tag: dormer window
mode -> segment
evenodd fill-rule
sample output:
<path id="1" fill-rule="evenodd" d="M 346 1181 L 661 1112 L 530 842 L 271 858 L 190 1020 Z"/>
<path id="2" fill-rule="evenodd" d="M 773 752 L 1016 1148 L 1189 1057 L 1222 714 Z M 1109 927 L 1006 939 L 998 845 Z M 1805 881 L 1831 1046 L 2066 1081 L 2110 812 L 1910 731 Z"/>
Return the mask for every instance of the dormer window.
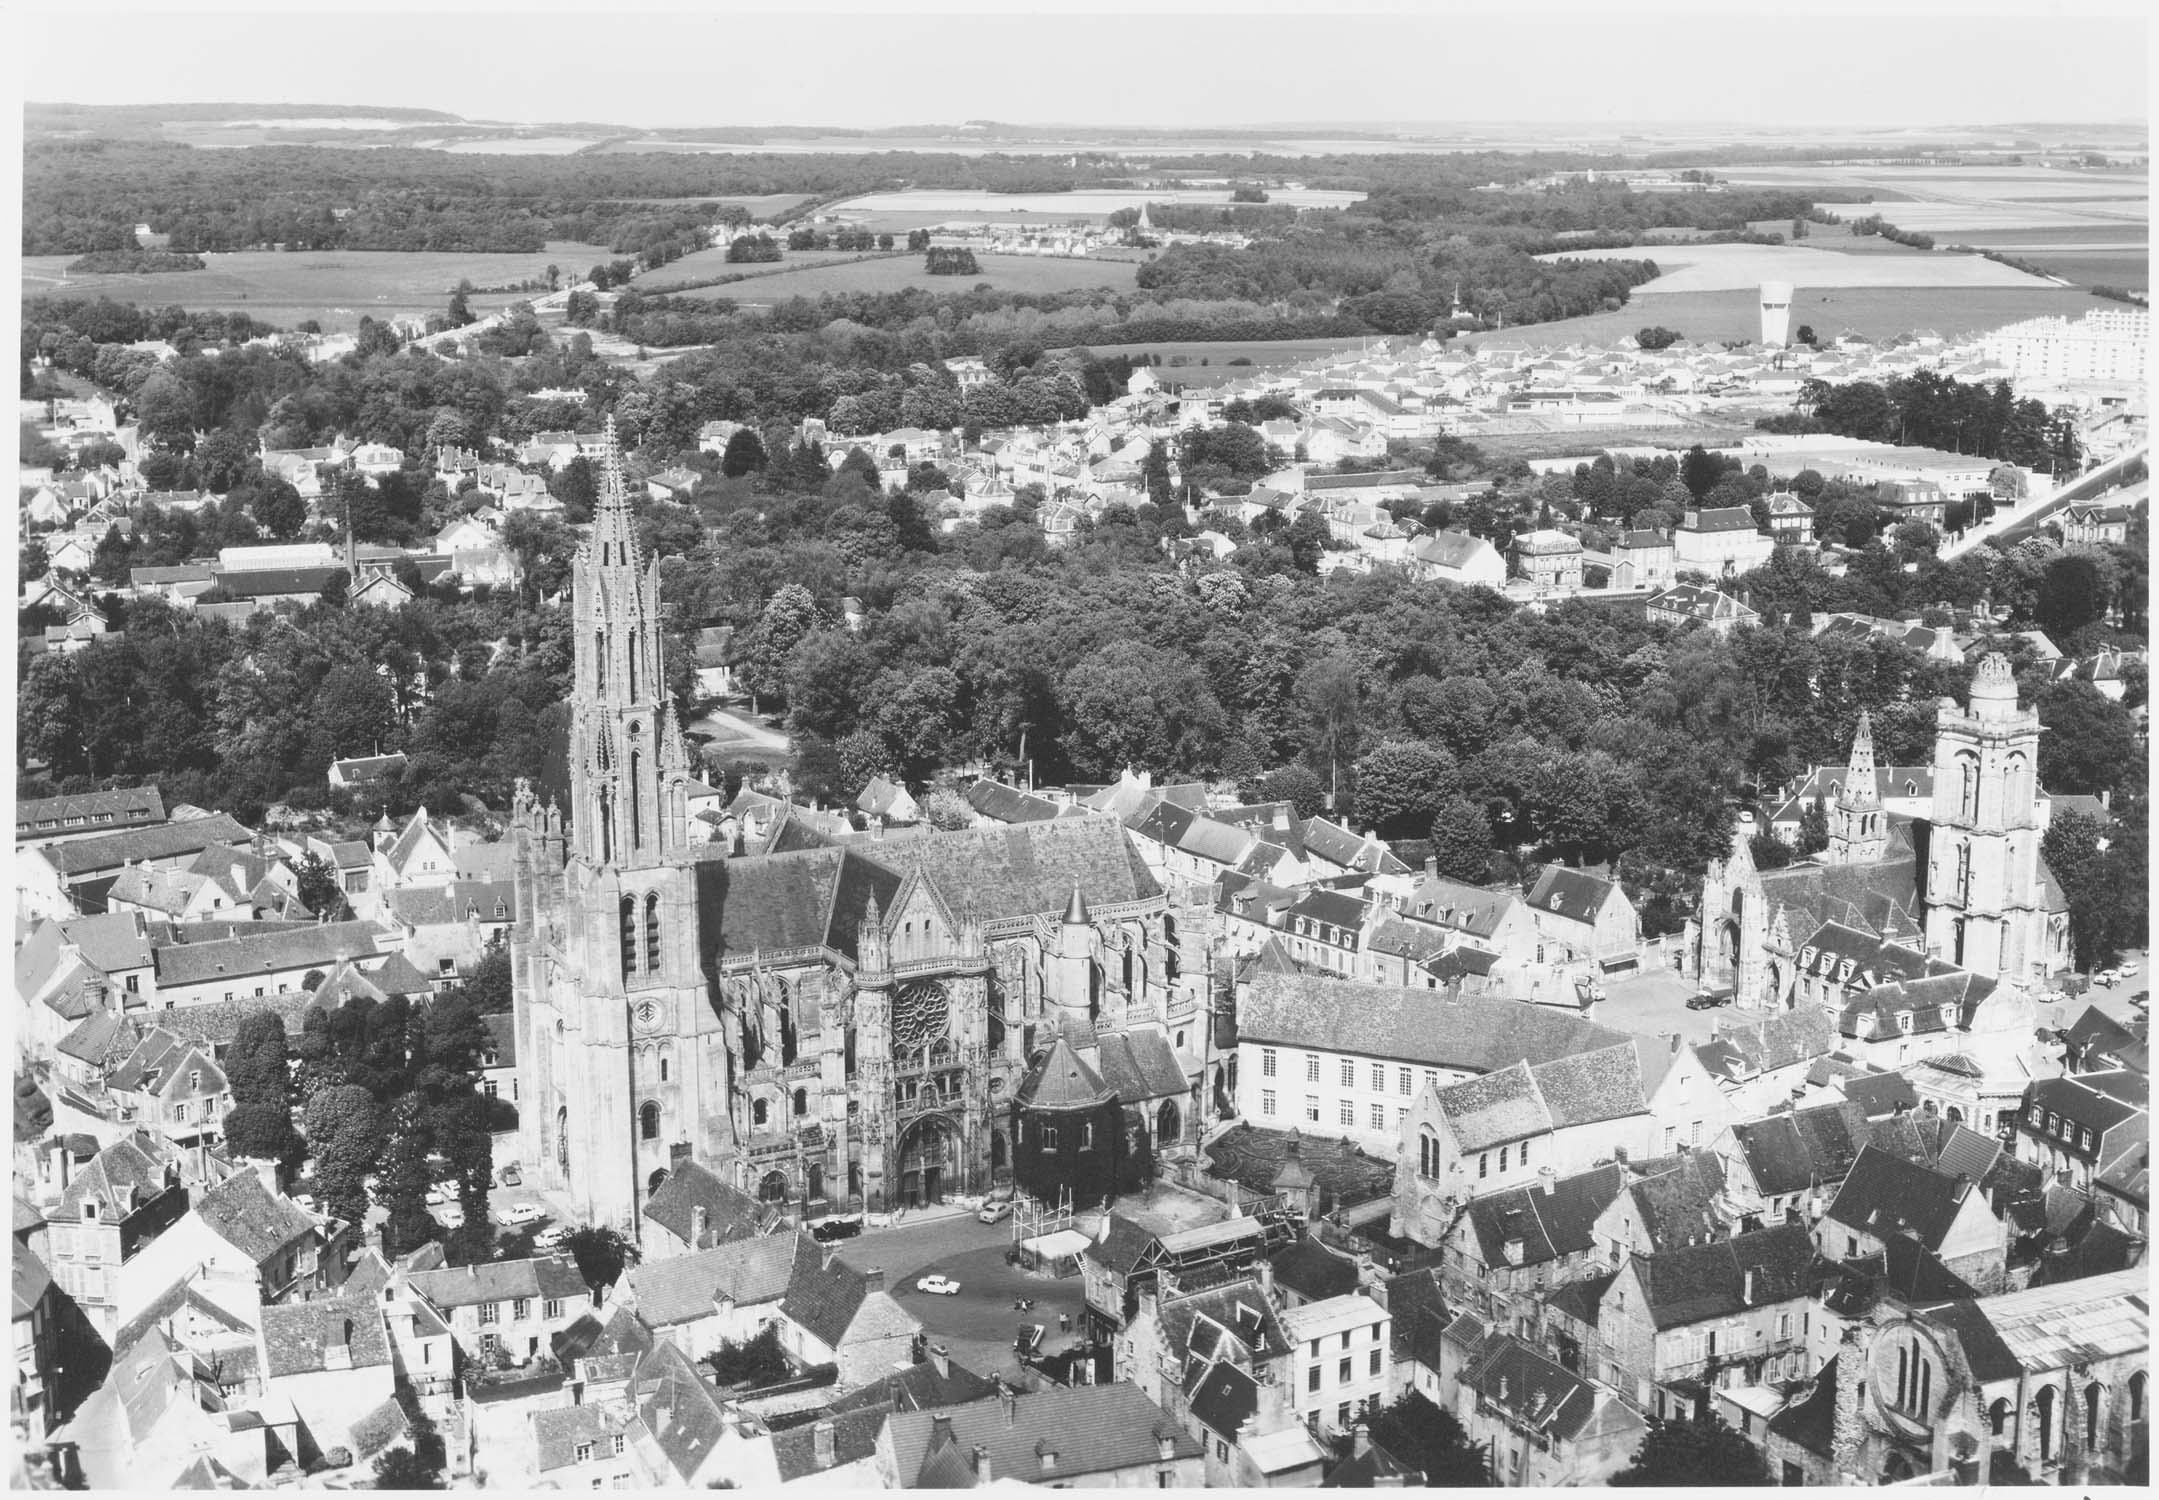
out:
<path id="1" fill-rule="evenodd" d="M 100 1217 L 100 1207 L 95 1201 L 85 1200 L 81 1206 L 81 1213 L 83 1221 L 87 1223 L 98 1222 Z"/>
<path id="2" fill-rule="evenodd" d="M 1898 1026 L 1900 1031 L 1906 1034 L 1912 1033 L 1913 1025 L 1913 1015 L 1910 1011 L 1898 1012 Z"/>

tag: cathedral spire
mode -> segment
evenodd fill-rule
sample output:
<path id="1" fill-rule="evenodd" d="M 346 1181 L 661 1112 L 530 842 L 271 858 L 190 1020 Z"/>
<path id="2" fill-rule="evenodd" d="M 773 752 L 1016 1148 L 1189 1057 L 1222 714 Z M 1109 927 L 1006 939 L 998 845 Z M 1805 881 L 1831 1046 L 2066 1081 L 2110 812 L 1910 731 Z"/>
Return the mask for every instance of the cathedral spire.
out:
<path id="1" fill-rule="evenodd" d="M 1862 709 L 1859 719 L 1840 802 L 1848 807 L 1879 806 L 1879 794 L 1871 733 L 1871 721 L 1867 711 Z"/>
<path id="2" fill-rule="evenodd" d="M 599 490 L 595 506 L 593 531 L 590 546 L 595 560 L 603 566 L 620 565 L 637 568 L 641 561 L 614 415 L 610 412 L 604 421 Z"/>

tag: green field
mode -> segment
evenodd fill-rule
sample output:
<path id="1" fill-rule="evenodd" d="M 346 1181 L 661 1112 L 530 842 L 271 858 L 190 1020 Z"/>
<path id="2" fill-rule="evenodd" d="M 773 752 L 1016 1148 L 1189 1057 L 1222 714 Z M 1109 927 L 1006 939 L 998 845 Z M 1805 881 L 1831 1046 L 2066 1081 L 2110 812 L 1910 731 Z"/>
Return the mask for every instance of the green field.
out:
<path id="1" fill-rule="evenodd" d="M 21 263 L 24 296 L 108 297 L 145 305 L 242 311 L 286 329 L 313 318 L 327 331 L 350 331 L 363 315 L 380 319 L 445 310 L 451 290 L 463 279 L 482 287 L 544 277 L 546 266 L 556 264 L 568 280 L 612 254 L 603 247 L 558 241 L 533 254 L 484 254 L 344 251 L 300 252 L 237 252 L 205 255 L 205 270 L 153 275 L 70 275 L 65 269 L 72 256 L 28 257 Z M 483 314 L 520 299 L 514 294 L 472 297 L 473 311 Z"/>
<path id="2" fill-rule="evenodd" d="M 965 292 L 983 283 L 1002 291 L 1047 293 L 1096 288 L 1128 289 L 1136 285 L 1137 262 L 978 253 L 979 273 L 971 276 L 930 276 L 924 268 L 924 257 L 914 253 L 885 254 L 869 260 L 850 260 L 826 254 L 821 264 L 804 265 L 740 281 L 686 292 L 683 296 L 728 299 L 746 306 L 766 305 L 795 296 L 815 296 L 825 293 L 884 293 L 919 287 L 934 292 Z M 678 268 L 689 264 L 688 260 L 667 267 L 653 279 L 651 290 L 684 279 Z"/>
<path id="3" fill-rule="evenodd" d="M 1089 345 L 1090 350 L 1100 356 L 1155 354 L 1163 361 L 1155 373 L 1167 383 L 1206 384 L 1260 372 L 1292 368 L 1331 353 L 1377 344 L 1377 336 L 1360 339 L 1325 338 L 1292 340 L 1213 342 L 1175 342 Z M 1184 359 L 1184 365 L 1172 366 L 1174 359 Z"/>

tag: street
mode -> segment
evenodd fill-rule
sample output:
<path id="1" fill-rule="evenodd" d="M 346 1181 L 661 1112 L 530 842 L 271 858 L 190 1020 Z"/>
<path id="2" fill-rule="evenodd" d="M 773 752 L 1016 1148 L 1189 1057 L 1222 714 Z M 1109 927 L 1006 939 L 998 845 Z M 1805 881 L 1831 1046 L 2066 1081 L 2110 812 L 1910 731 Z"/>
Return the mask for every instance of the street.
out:
<path id="1" fill-rule="evenodd" d="M 1716 1018 L 1731 1013 L 1730 1008 L 1687 1010 L 1685 1001 L 1696 993 L 1696 981 L 1666 969 L 1606 982 L 1607 999 L 1595 1006 L 1588 1019 L 1612 1029 L 1643 1035 L 1668 1035 L 1676 1032 L 1688 1045 L 1698 1045 L 1714 1038 Z"/>
<path id="2" fill-rule="evenodd" d="M 883 1268 L 887 1291 L 924 1324 L 934 1341 L 944 1344 L 954 1359 L 978 1375 L 1019 1374 L 1013 1339 L 1020 1322 L 1045 1324 L 1044 1353 L 1077 1340 L 1084 1306 L 1083 1281 L 1077 1276 L 1055 1280 L 1027 1274 L 1003 1259 L 1013 1244 L 1011 1220 L 987 1226 L 969 1214 L 865 1231 L 861 1237 L 837 1244 L 843 1259 L 859 1269 Z M 915 1282 L 935 1272 L 961 1283 L 960 1295 L 946 1296 L 918 1292 Z M 1035 1298 L 1035 1308 L 1024 1313 L 1012 1307 L 1016 1298 Z M 1074 1332 L 1060 1335 L 1058 1315 L 1070 1315 Z"/>

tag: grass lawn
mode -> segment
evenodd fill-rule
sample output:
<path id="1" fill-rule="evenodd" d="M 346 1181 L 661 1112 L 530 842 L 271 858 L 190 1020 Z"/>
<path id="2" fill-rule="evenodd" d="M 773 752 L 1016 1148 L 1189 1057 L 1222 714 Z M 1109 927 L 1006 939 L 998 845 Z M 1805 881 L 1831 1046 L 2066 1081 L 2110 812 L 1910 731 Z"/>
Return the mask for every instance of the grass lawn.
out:
<path id="1" fill-rule="evenodd" d="M 531 254 L 334 251 L 308 252 L 236 252 L 205 255 L 206 270 L 160 274 L 71 275 L 64 270 L 74 256 L 28 257 L 22 263 L 23 296 L 108 297 L 145 305 L 243 311 L 283 328 L 316 318 L 326 331 L 350 331 L 363 315 L 382 319 L 403 314 L 424 314 L 445 309 L 452 289 L 464 278 L 481 287 L 544 277 L 546 266 L 556 264 L 567 278 L 612 255 L 604 247 L 559 241 Z M 518 295 L 474 296 L 473 310 L 483 314 L 520 299 Z"/>
<path id="2" fill-rule="evenodd" d="M 726 298 L 747 306 L 767 305 L 795 296 L 815 296 L 828 292 L 889 292 L 918 287 L 932 291 L 964 292 L 984 283 L 1000 290 L 1047 293 L 1102 287 L 1127 290 L 1136 284 L 1137 262 L 991 254 L 977 251 L 980 272 L 971 276 L 934 277 L 925 272 L 923 255 L 905 252 L 864 261 L 824 256 L 821 264 L 792 265 L 784 271 L 684 293 L 692 297 Z M 661 273 L 670 281 L 685 279 L 677 269 L 688 262 L 680 262 Z"/>

